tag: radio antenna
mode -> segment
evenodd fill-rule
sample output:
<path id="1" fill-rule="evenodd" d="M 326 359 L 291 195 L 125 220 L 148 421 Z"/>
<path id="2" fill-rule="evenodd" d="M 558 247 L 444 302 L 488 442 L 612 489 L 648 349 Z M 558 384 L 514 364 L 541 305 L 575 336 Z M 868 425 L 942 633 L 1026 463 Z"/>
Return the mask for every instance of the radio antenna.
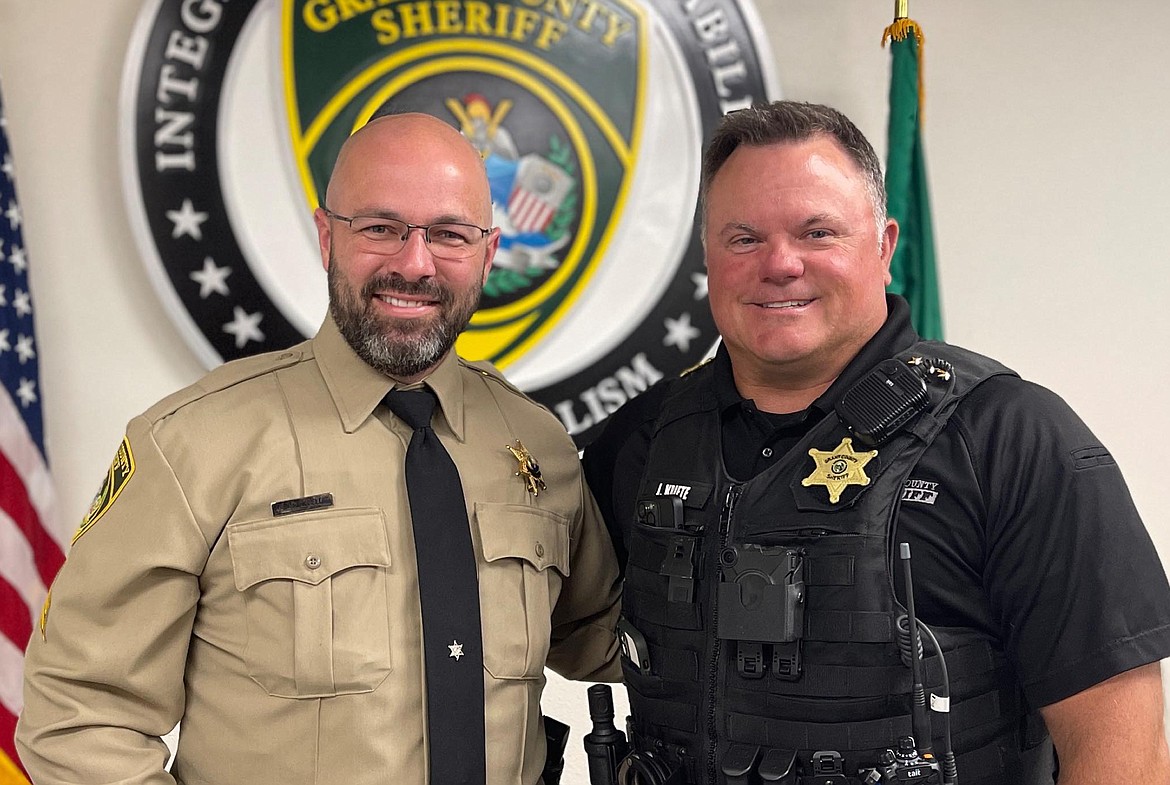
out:
<path id="1" fill-rule="evenodd" d="M 924 753 L 933 753 L 932 747 L 931 726 L 925 695 L 922 673 L 922 647 L 915 608 L 910 560 L 911 556 L 909 543 L 904 542 L 899 544 L 899 553 L 903 568 L 910 639 L 910 664 L 912 676 L 912 720 L 913 732 L 919 748 Z"/>

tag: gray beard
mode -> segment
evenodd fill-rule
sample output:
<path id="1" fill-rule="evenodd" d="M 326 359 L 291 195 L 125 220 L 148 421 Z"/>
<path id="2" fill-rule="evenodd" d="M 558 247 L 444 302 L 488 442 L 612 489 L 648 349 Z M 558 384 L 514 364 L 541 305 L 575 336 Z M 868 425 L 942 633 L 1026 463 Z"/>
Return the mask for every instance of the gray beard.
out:
<path id="1" fill-rule="evenodd" d="M 438 364 L 453 346 L 459 334 L 466 328 L 480 301 L 481 286 L 460 302 L 450 290 L 432 282 L 409 282 L 396 273 L 369 281 L 363 288 L 360 302 L 343 289 L 336 262 L 331 260 L 328 276 L 330 299 L 330 312 L 342 335 L 358 356 L 377 371 L 394 378 L 409 378 L 419 375 Z M 405 294 L 425 294 L 439 300 L 440 312 L 437 317 L 421 325 L 407 320 L 387 319 L 376 315 L 369 304 L 373 292 L 390 290 Z"/>

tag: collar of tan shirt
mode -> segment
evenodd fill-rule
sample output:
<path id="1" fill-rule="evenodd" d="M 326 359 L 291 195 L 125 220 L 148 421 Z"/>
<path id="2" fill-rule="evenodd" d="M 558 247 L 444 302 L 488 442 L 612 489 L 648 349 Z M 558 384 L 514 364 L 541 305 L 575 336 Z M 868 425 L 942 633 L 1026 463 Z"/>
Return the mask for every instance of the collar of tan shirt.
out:
<path id="1" fill-rule="evenodd" d="M 390 390 L 403 387 L 400 383 L 374 369 L 359 357 L 340 333 L 332 318 L 327 316 L 318 333 L 312 340 L 313 351 L 328 389 L 347 433 L 351 433 L 368 418 Z M 453 350 L 421 381 L 435 392 L 442 414 L 454 436 L 462 442 L 464 435 L 464 389 L 460 361 Z"/>

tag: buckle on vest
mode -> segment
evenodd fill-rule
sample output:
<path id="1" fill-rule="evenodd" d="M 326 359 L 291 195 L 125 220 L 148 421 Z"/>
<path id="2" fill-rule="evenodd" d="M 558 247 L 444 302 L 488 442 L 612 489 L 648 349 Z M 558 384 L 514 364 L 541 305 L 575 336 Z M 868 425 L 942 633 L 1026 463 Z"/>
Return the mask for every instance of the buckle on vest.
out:
<path id="1" fill-rule="evenodd" d="M 769 667 L 776 678 L 795 682 L 801 677 L 800 641 L 787 644 L 771 644 L 770 658 L 767 654 L 766 644 L 750 641 L 736 641 L 736 659 L 737 671 L 741 677 L 749 679 L 761 679 Z"/>
<path id="2" fill-rule="evenodd" d="M 794 681 L 800 678 L 801 670 L 800 641 L 787 644 L 773 644 L 771 668 L 773 675 L 780 679 Z"/>
<path id="3" fill-rule="evenodd" d="M 737 667 L 739 674 L 745 678 L 754 679 L 762 678 L 765 671 L 765 665 L 763 651 L 763 644 L 757 642 L 737 641 Z"/>
<path id="4" fill-rule="evenodd" d="M 819 751 L 812 754 L 811 765 L 812 775 L 818 785 L 849 785 L 853 781 L 844 774 L 844 759 L 837 751 Z"/>

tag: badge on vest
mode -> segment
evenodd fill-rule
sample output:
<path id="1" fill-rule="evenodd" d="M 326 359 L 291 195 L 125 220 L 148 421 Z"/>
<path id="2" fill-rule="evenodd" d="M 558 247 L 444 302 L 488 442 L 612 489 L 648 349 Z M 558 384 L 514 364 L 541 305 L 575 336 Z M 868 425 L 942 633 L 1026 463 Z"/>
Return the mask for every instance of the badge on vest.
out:
<path id="1" fill-rule="evenodd" d="M 540 468 L 535 458 L 518 439 L 514 446 L 507 446 L 506 448 L 518 462 L 518 469 L 514 475 L 522 478 L 529 493 L 537 497 L 540 490 L 545 490 L 547 486 L 542 478 Z"/>
<path id="2" fill-rule="evenodd" d="M 815 465 L 813 472 L 801 481 L 803 486 L 821 485 L 827 488 L 830 503 L 837 504 L 845 488 L 851 485 L 868 486 L 870 480 L 863 468 L 878 454 L 878 450 L 854 452 L 851 438 L 845 436 L 837 448 L 828 451 L 811 449 L 808 452 Z"/>

